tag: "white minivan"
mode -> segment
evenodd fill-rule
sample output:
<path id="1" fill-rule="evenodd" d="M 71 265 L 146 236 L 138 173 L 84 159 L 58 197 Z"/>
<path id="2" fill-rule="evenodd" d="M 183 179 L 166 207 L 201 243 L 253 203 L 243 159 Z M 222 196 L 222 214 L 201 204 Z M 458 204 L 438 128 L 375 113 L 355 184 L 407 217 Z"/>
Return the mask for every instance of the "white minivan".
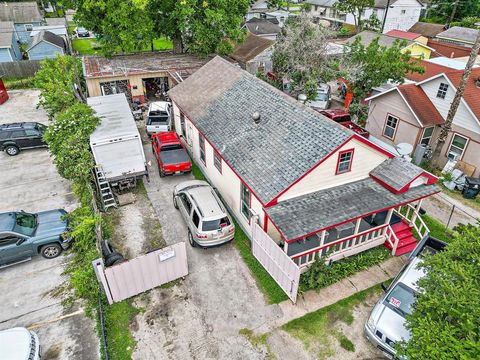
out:
<path id="1" fill-rule="evenodd" d="M 0 331 L 0 359 L 17 360 L 39 360 L 41 357 L 39 339 L 35 332 L 29 330 L 23 327 L 18 327 Z"/>
<path id="2" fill-rule="evenodd" d="M 316 110 L 324 110 L 329 108 L 330 107 L 331 97 L 331 89 L 330 85 L 326 84 L 320 84 L 317 89 L 317 93 L 315 99 L 313 100 L 308 101 L 306 104 L 312 108 Z"/>
<path id="3" fill-rule="evenodd" d="M 146 131 L 148 135 L 151 135 L 158 132 L 167 132 L 171 130 L 172 122 L 172 106 L 170 102 L 160 101 L 156 102 L 152 102 L 149 106 L 146 122 Z"/>

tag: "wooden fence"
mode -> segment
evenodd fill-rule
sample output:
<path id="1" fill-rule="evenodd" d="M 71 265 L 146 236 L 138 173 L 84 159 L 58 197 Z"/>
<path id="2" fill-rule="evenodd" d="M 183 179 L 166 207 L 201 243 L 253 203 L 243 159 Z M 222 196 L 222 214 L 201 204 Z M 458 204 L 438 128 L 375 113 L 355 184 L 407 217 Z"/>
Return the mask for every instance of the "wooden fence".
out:
<path id="1" fill-rule="evenodd" d="M 7 78 L 22 78 L 26 77 L 33 76 L 38 69 L 39 71 L 41 60 L 21 60 L 23 61 L 11 62 L 0 62 L 0 77 Z"/>

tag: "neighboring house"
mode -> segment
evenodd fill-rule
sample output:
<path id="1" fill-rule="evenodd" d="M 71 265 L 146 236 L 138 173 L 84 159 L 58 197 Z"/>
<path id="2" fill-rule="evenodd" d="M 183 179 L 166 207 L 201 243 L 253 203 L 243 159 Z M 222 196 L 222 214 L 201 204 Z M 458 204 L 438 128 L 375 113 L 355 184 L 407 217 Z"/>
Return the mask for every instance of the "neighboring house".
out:
<path id="1" fill-rule="evenodd" d="M 424 74 L 413 73 L 406 76 L 410 83 L 401 85 L 384 92 L 368 98 L 370 106 L 366 129 L 374 136 L 389 144 L 409 143 L 415 146 L 421 144 L 433 146 L 436 142 L 442 125 L 446 118 L 452 101 L 457 88 L 463 75 L 463 71 L 427 61 L 421 61 L 426 70 Z M 474 176 L 480 176 L 480 100 L 480 68 L 474 68 L 466 86 L 465 92 L 453 121 L 452 129 L 441 152 L 441 163 L 445 164 L 448 159 L 460 160 L 476 168 Z"/>
<path id="2" fill-rule="evenodd" d="M 246 15 L 244 19 L 248 22 L 252 19 L 265 19 L 281 27 L 283 27 L 289 18 L 297 16 L 297 13 L 285 10 L 279 9 L 274 9 L 268 8 L 268 5 L 266 1 L 260 0 L 253 3 Z"/>
<path id="3" fill-rule="evenodd" d="M 30 60 L 41 60 L 50 58 L 54 58 L 58 55 L 64 55 L 66 52 L 66 46 L 65 42 L 61 36 L 56 35 L 51 32 L 42 30 L 38 34 L 34 36 L 32 42 L 27 50 L 28 56 Z"/>
<path id="4" fill-rule="evenodd" d="M 431 57 L 438 57 L 457 58 L 461 57 L 470 56 L 471 48 L 464 46 L 458 45 L 451 43 L 439 41 L 437 40 L 429 39 L 427 45 L 435 50 L 432 51 Z"/>
<path id="5" fill-rule="evenodd" d="M 207 62 L 209 58 L 202 59 L 186 54 L 176 54 L 167 51 L 160 52 L 113 56 L 109 58 L 97 56 L 86 56 L 82 58 L 84 76 L 86 80 L 89 97 L 121 93 L 125 93 L 129 101 L 137 99 L 143 102 L 156 99 L 156 89 L 161 88 L 166 91 L 184 80 Z"/>
<path id="6" fill-rule="evenodd" d="M 29 44 L 31 41 L 30 33 L 33 29 L 33 27 L 42 25 L 43 17 L 36 2 L 32 1 L 33 2 L 0 2 L 0 21 L 10 21 L 14 23 L 14 27 L 17 38 L 22 44 Z"/>
<path id="7" fill-rule="evenodd" d="M 9 21 L 0 21 L 0 62 L 8 62 L 21 60 L 22 58 L 21 50 L 20 50 L 14 30 L 14 26 L 13 22 Z"/>
<path id="8" fill-rule="evenodd" d="M 429 47 L 423 43 L 425 37 L 419 35 L 418 38 L 420 40 L 412 40 L 386 35 L 388 34 L 379 34 L 375 32 L 371 31 L 362 31 L 362 32 L 349 39 L 347 43 L 352 43 L 357 37 L 361 37 L 361 41 L 364 46 L 368 46 L 374 39 L 379 38 L 379 45 L 388 47 L 392 46 L 395 41 L 402 40 L 406 41 L 407 44 L 405 46 L 402 50 L 402 52 L 410 51 L 412 57 L 423 59 L 428 59 L 430 56 L 433 49 Z M 406 36 L 411 33 L 402 32 L 401 35 Z M 393 33 L 396 35 L 400 35 L 398 31 Z"/>
<path id="9" fill-rule="evenodd" d="M 255 223 L 275 242 L 301 267 L 312 263 L 316 256 L 324 255 L 334 261 L 382 244 L 388 239 L 394 239 L 392 224 L 400 222 L 404 213 L 398 209 L 403 205 L 418 203 L 424 198 L 438 192 L 434 176 L 376 146 L 368 140 L 334 122 L 238 67 L 219 57 L 215 58 L 170 91 L 175 117 L 175 128 L 194 160 L 221 196 L 241 227 L 252 237 L 251 226 Z M 399 254 L 406 250 L 405 243 L 394 242 Z M 414 214 L 417 208 L 411 207 Z"/>
<path id="10" fill-rule="evenodd" d="M 445 25 L 439 24 L 421 22 L 417 22 L 409 29 L 407 30 L 410 32 L 417 33 L 422 35 L 428 38 L 435 38 L 437 34 L 441 33 L 442 32 L 446 30 Z"/>
<path id="11" fill-rule="evenodd" d="M 469 47 L 472 47 L 478 34 L 479 30 L 457 26 L 454 26 L 436 35 L 436 39 L 442 42 L 452 43 L 458 45 Z"/>
<path id="12" fill-rule="evenodd" d="M 397 29 L 406 31 L 414 25 L 419 20 L 421 11 L 424 6 L 420 1 L 414 0 L 375 0 L 374 7 L 366 9 L 361 15 L 361 20 L 368 20 L 373 14 L 382 24 L 385 20 L 384 33 L 393 29 Z M 306 1 L 310 6 L 310 14 L 318 18 L 327 20 L 332 22 L 338 26 L 345 24 L 356 25 L 356 20 L 354 14 L 350 13 L 342 13 L 335 9 L 336 0 L 308 0 Z M 387 11 L 387 4 L 389 6 Z"/>
<path id="13" fill-rule="evenodd" d="M 274 41 L 270 40 L 248 33 L 244 42 L 236 46 L 230 57 L 238 63 L 241 67 L 243 69 L 254 75 L 258 72 L 265 73 L 272 71 L 272 54 Z"/>
<path id="14" fill-rule="evenodd" d="M 249 20 L 245 23 L 243 27 L 246 28 L 249 33 L 271 40 L 276 40 L 277 36 L 281 31 L 281 28 L 277 25 L 267 20 L 254 17 Z"/>

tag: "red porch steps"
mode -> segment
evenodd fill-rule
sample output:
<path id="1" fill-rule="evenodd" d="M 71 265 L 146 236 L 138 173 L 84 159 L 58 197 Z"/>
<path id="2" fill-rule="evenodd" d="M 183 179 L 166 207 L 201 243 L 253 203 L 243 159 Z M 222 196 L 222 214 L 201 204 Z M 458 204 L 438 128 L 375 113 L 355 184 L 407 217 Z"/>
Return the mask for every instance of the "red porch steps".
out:
<path id="1" fill-rule="evenodd" d="M 393 231 L 399 239 L 399 243 L 396 252 L 396 256 L 400 256 L 413 250 L 417 246 L 417 241 L 413 234 L 411 227 L 405 222 L 402 221 L 395 224 L 391 225 Z M 388 242 L 385 242 L 385 246 L 391 251 L 392 247 Z"/>

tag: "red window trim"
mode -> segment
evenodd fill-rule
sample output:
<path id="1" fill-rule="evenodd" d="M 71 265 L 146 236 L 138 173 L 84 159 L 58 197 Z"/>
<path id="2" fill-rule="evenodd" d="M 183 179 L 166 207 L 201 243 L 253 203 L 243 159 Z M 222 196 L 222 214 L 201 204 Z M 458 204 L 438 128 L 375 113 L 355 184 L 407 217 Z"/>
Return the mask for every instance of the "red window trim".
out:
<path id="1" fill-rule="evenodd" d="M 335 175 L 338 175 L 347 173 L 351 171 L 354 155 L 354 153 L 355 149 L 353 148 L 345 150 L 339 152 L 338 155 Z M 351 157 L 348 170 L 345 170 L 340 172 L 339 170 L 340 160 L 342 155 L 347 153 L 351 153 Z"/>

